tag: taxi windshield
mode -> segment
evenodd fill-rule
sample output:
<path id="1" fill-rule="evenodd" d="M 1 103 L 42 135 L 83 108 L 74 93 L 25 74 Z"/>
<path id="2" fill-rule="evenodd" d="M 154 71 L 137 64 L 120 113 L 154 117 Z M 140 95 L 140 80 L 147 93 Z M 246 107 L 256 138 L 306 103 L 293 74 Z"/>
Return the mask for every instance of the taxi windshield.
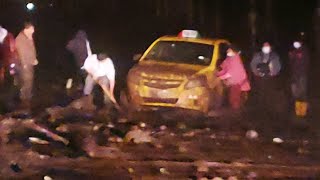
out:
<path id="1" fill-rule="evenodd" d="M 203 65 L 205 66 L 210 65 L 212 59 L 214 46 L 212 45 L 198 43 L 179 41 L 160 41 L 156 43 L 145 57 L 144 60 L 151 60 L 168 62 L 179 63 L 199 65 Z"/>

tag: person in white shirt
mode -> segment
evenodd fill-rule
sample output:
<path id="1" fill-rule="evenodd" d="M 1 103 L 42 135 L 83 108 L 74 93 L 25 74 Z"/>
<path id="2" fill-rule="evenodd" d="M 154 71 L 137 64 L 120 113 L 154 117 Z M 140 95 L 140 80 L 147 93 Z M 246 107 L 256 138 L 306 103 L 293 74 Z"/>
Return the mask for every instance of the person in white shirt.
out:
<path id="1" fill-rule="evenodd" d="M 97 55 L 93 54 L 89 55 L 84 64 L 82 68 L 85 69 L 88 73 L 88 75 L 86 79 L 84 90 L 84 95 L 90 95 L 95 84 L 99 84 L 103 90 L 105 94 L 112 102 L 116 102 L 114 97 L 115 77 L 115 69 L 112 60 L 106 54 L 102 53 Z"/>

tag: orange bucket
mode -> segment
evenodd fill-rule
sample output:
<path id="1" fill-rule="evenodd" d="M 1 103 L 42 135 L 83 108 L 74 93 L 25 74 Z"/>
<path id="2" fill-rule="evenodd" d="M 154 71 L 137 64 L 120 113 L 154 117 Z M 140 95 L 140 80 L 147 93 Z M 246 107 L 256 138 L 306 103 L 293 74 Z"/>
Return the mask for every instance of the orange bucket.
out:
<path id="1" fill-rule="evenodd" d="M 295 104 L 295 112 L 296 116 L 301 117 L 305 117 L 307 115 L 308 103 L 303 101 L 296 101 Z"/>

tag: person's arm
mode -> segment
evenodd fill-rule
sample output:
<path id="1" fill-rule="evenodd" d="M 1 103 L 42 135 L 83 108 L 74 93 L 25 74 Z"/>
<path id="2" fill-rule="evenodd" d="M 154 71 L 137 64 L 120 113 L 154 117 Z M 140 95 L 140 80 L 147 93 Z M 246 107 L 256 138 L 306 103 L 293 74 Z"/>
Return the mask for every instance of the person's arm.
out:
<path id="1" fill-rule="evenodd" d="M 116 80 L 110 80 L 110 92 L 113 97 L 114 95 L 115 81 Z"/>
<path id="2" fill-rule="evenodd" d="M 89 41 L 87 40 L 86 39 L 86 44 L 87 52 L 88 56 L 92 55 L 92 52 Z"/>
<path id="3" fill-rule="evenodd" d="M 254 55 L 252 60 L 250 64 L 251 70 L 252 71 L 254 75 L 259 76 L 260 76 L 260 75 L 257 69 L 257 65 L 259 64 L 260 58 L 259 54 L 258 53 Z"/>
<path id="4" fill-rule="evenodd" d="M 270 63 L 270 76 L 274 76 L 278 75 L 281 69 L 281 65 L 279 56 L 276 54 L 274 54 L 273 58 Z"/>
<path id="5" fill-rule="evenodd" d="M 110 87 L 110 91 L 112 95 L 114 95 L 115 81 L 115 68 L 113 63 L 111 59 L 110 60 L 110 64 L 109 73 Z"/>

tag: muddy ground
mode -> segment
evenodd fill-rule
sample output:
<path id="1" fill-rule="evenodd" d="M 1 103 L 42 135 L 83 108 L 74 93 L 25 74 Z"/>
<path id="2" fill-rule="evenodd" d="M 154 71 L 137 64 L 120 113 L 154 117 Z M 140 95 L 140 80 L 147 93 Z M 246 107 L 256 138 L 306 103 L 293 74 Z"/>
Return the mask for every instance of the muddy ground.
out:
<path id="1" fill-rule="evenodd" d="M 129 118 L 122 114 L 117 113 L 114 108 L 99 106 L 99 94 L 94 97 L 81 97 L 81 92 L 75 87 L 67 92 L 64 88 L 64 82 L 43 85 L 38 87 L 49 87 L 50 90 L 36 87 L 32 113 L 27 115 L 23 110 L 19 110 L 15 98 L 17 91 L 14 87 L 2 89 L 2 114 L 0 122 L 0 179 L 152 179 L 213 179 L 219 177 L 225 179 L 316 179 L 320 178 L 320 167 L 319 122 L 317 124 L 316 105 L 313 106 L 313 112 L 307 119 L 296 119 L 288 112 L 285 119 L 272 119 L 266 114 L 257 114 L 254 105 L 249 104 L 242 113 L 227 112 L 223 116 L 215 117 L 199 117 L 187 111 L 161 109 L 155 112 L 138 112 Z"/>

